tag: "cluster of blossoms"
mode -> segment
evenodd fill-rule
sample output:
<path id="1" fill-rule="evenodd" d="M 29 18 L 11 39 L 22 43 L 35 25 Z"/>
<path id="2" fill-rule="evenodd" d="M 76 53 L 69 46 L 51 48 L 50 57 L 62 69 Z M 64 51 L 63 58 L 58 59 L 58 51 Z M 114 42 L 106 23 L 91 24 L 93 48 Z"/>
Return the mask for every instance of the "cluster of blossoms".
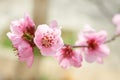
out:
<path id="1" fill-rule="evenodd" d="M 81 67 L 83 59 L 84 61 L 84 58 L 86 62 L 91 63 L 95 62 L 99 63 L 103 63 L 103 58 L 109 55 L 109 48 L 105 45 L 112 39 L 108 40 L 107 39 L 107 32 L 103 30 L 98 32 L 97 32 L 92 28 L 88 25 L 86 25 L 84 30 L 78 35 L 78 39 L 75 43 L 75 45 L 64 44 L 63 40 L 61 36 L 61 29 L 56 21 L 52 21 L 49 25 L 44 24 L 40 25 L 36 28 L 35 29 L 35 24 L 28 14 L 25 14 L 24 18 L 23 18 L 19 20 L 12 21 L 10 28 L 11 32 L 8 32 L 7 35 L 8 37 L 11 41 L 13 45 L 13 48 L 17 51 L 17 55 L 20 61 L 24 61 L 27 63 L 28 67 L 31 67 L 34 61 L 34 47 L 37 47 L 40 51 L 41 55 L 46 56 L 50 56 L 56 59 L 59 63 L 62 68 L 66 69 L 70 67 L 71 66 L 77 67 Z M 120 15 L 116 15 L 113 19 L 113 23 L 117 26 L 117 33 L 120 33 Z"/>

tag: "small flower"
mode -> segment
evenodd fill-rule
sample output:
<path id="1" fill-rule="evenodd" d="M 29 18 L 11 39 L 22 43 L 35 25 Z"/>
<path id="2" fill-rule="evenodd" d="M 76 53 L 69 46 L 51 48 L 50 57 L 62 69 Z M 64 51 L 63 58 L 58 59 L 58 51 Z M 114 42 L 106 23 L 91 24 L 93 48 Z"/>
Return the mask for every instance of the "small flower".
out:
<path id="1" fill-rule="evenodd" d="M 33 41 L 34 34 L 35 30 L 35 25 L 31 18 L 30 18 L 28 14 L 25 14 L 24 18 L 23 18 L 19 20 L 12 21 L 11 26 L 10 24 L 10 29 L 12 33 L 17 35 L 21 37 L 33 46 L 34 46 Z"/>
<path id="2" fill-rule="evenodd" d="M 76 43 L 77 45 L 81 45 L 86 46 L 88 47 L 83 47 L 82 49 L 85 53 L 85 60 L 90 63 L 97 61 L 99 63 L 103 63 L 103 58 L 107 56 L 109 53 L 109 48 L 104 44 L 107 38 L 107 34 L 106 31 L 103 31 L 97 32 L 91 28 L 90 30 L 90 27 L 88 31 L 84 30 L 80 35 L 79 33 L 79 39 Z"/>
<path id="3" fill-rule="evenodd" d="M 74 51 L 71 46 L 67 45 L 66 45 L 62 47 L 57 53 L 55 57 L 59 62 L 60 66 L 65 69 L 68 69 L 70 66 L 79 67 L 81 66 L 82 58 L 83 57 L 79 54 L 77 53 L 79 52 Z"/>
<path id="4" fill-rule="evenodd" d="M 55 26 L 52 22 L 49 28 L 49 26 L 45 24 L 41 25 L 39 25 L 35 33 L 35 36 L 34 41 L 36 45 L 40 50 L 42 55 L 47 56 L 51 56 L 55 55 L 56 52 L 64 45 L 63 42 L 62 38 L 61 37 L 61 31 L 58 27 L 56 22 L 56 24 Z"/>
<path id="5" fill-rule="evenodd" d="M 115 16 L 114 14 L 112 21 L 116 26 L 120 26 L 120 14 L 116 14 Z"/>
<path id="6" fill-rule="evenodd" d="M 19 20 L 13 21 L 12 22 L 10 26 L 10 28 L 11 32 L 8 32 L 7 35 L 9 39 L 10 39 L 12 43 L 14 48 L 15 48 L 16 51 L 17 49 L 17 54 L 19 58 L 20 61 L 25 61 L 29 67 L 31 67 L 34 59 L 33 55 L 33 51 L 34 43 L 33 41 L 35 29 L 35 25 L 31 18 L 26 14 L 25 17 Z"/>
<path id="7" fill-rule="evenodd" d="M 112 20 L 114 24 L 115 24 L 117 28 L 116 29 L 117 34 L 120 34 L 120 14 L 116 14 L 113 18 Z"/>

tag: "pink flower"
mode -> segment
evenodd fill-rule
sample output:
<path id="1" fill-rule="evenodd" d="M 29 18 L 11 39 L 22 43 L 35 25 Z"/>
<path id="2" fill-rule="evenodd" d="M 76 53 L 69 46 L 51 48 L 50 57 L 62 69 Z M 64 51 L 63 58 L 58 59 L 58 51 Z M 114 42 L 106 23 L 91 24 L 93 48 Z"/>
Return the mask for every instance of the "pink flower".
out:
<path id="1" fill-rule="evenodd" d="M 61 37 L 61 31 L 58 27 L 57 23 L 53 24 L 55 23 L 53 21 L 50 26 L 49 28 L 49 26 L 45 24 L 41 25 L 39 25 L 35 33 L 35 36 L 34 41 L 36 45 L 40 50 L 42 55 L 47 56 L 51 56 L 55 55 L 56 52 L 64 45 L 63 42 L 62 38 Z"/>
<path id="2" fill-rule="evenodd" d="M 29 67 L 31 67 L 34 59 L 33 54 L 33 50 L 30 44 L 29 44 L 25 41 L 19 36 L 15 34 L 8 32 L 7 35 L 12 42 L 13 46 L 15 49 L 16 51 L 17 49 L 17 54 L 19 58 L 20 61 L 25 61 Z"/>
<path id="3" fill-rule="evenodd" d="M 90 29 L 86 31 L 85 29 L 80 35 L 79 33 L 79 40 L 75 43 L 78 45 L 86 46 L 88 47 L 83 47 L 82 49 L 85 53 L 85 60 L 90 63 L 97 61 L 99 63 L 103 63 L 103 58 L 107 56 L 109 53 L 109 49 L 105 44 L 106 38 L 107 40 L 107 35 L 106 31 L 104 31 L 96 32 L 94 29 L 90 28 L 92 29 L 88 28 Z"/>
<path id="4" fill-rule="evenodd" d="M 120 14 L 116 14 L 116 16 L 115 14 L 112 20 L 113 22 L 116 26 L 120 26 Z"/>
<path id="5" fill-rule="evenodd" d="M 22 18 L 18 20 L 12 21 L 11 26 L 10 24 L 10 29 L 12 33 L 16 34 L 21 36 L 25 34 L 23 33 L 27 33 L 28 31 L 28 33 L 33 35 L 33 34 L 35 30 L 35 26 L 34 28 L 35 25 L 33 21 L 29 16 L 28 14 L 25 14 L 24 18 Z"/>
<path id="6" fill-rule="evenodd" d="M 25 17 L 19 20 L 13 21 L 10 26 L 10 28 L 11 32 L 8 32 L 7 35 L 9 39 L 10 39 L 12 43 L 14 48 L 17 50 L 17 54 L 19 58 L 20 61 L 25 61 L 29 67 L 31 67 L 34 59 L 33 54 L 33 49 L 34 45 L 33 41 L 35 29 L 34 26 L 35 26 L 34 23 L 30 17 L 26 14 Z"/>
<path id="7" fill-rule="evenodd" d="M 65 69 L 68 69 L 70 66 L 79 67 L 81 66 L 82 58 L 83 57 L 79 54 L 77 53 L 79 52 L 74 51 L 71 46 L 67 45 L 63 47 L 57 52 L 57 53 L 55 57 L 59 62 L 60 66 Z"/>
<path id="8" fill-rule="evenodd" d="M 112 20 L 114 24 L 115 24 L 117 28 L 116 29 L 117 34 L 120 34 L 120 14 L 116 14 L 113 18 Z"/>

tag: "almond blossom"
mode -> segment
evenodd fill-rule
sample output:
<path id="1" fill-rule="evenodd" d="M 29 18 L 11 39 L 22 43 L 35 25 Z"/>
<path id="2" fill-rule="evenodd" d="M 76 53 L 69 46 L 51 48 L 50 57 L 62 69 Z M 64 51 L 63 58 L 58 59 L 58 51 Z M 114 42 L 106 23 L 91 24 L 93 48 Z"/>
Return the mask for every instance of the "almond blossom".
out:
<path id="1" fill-rule="evenodd" d="M 34 41 L 36 45 L 40 50 L 42 55 L 47 56 L 51 56 L 55 55 L 56 52 L 64 45 L 63 42 L 62 38 L 61 37 L 61 31 L 59 27 L 58 26 L 56 21 L 52 21 L 54 22 L 51 22 L 50 26 L 49 26 L 45 24 L 39 25 L 35 33 L 35 36 Z"/>
<path id="2" fill-rule="evenodd" d="M 14 48 L 17 50 L 17 54 L 19 58 L 20 61 L 25 61 L 29 67 L 31 67 L 33 62 L 34 57 L 33 56 L 33 49 L 34 45 L 33 41 L 35 29 L 35 25 L 31 18 L 30 18 L 28 14 L 25 14 L 25 17 L 19 20 L 12 21 L 11 26 L 10 24 L 10 28 L 11 32 L 8 32 L 7 35 L 9 39 L 10 39 L 12 43 Z"/>
<path id="3" fill-rule="evenodd" d="M 106 38 L 107 40 L 107 35 L 106 31 L 102 31 L 96 32 L 94 29 L 90 28 L 90 25 L 89 28 L 85 28 L 85 30 L 81 33 L 79 34 L 79 38 L 77 42 L 76 40 L 76 45 L 88 46 L 86 47 L 82 47 L 82 49 L 85 54 L 85 60 L 90 63 L 95 62 L 95 61 L 99 63 L 103 63 L 103 58 L 107 56 L 108 54 L 109 56 L 109 49 L 105 44 Z"/>
<path id="4" fill-rule="evenodd" d="M 58 61 L 61 67 L 65 69 L 68 69 L 70 66 L 79 67 L 81 66 L 82 58 L 81 54 L 78 54 L 78 52 L 72 49 L 73 48 L 69 45 L 66 45 L 62 47 L 57 53 L 55 57 Z"/>
<path id="5" fill-rule="evenodd" d="M 115 24 L 117 28 L 116 29 L 117 34 L 120 34 L 120 14 L 116 14 L 113 18 L 112 20 L 114 24 Z"/>

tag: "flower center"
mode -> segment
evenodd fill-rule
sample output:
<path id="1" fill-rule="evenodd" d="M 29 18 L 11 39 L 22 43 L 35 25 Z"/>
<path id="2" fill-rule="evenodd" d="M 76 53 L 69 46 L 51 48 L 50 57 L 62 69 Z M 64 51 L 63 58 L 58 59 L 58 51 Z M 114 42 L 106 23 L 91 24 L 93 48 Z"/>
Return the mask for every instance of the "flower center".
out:
<path id="1" fill-rule="evenodd" d="M 73 56 L 73 52 L 72 48 L 68 45 L 66 46 L 62 49 L 63 57 L 67 58 L 71 58 Z"/>
<path id="2" fill-rule="evenodd" d="M 31 46 L 35 46 L 35 44 L 33 42 L 34 35 L 35 29 L 34 27 L 26 27 L 26 28 L 22 37 L 23 37 L 23 39 L 27 41 L 29 43 L 30 43 Z"/>
<path id="3" fill-rule="evenodd" d="M 41 41 L 42 45 L 43 46 L 47 48 L 51 47 L 52 45 L 53 43 L 54 45 L 53 38 L 52 36 L 44 36 Z"/>
<path id="4" fill-rule="evenodd" d="M 99 47 L 98 46 L 98 45 L 95 39 L 90 39 L 92 40 L 87 41 L 88 45 L 88 47 L 90 50 L 94 50 Z"/>

